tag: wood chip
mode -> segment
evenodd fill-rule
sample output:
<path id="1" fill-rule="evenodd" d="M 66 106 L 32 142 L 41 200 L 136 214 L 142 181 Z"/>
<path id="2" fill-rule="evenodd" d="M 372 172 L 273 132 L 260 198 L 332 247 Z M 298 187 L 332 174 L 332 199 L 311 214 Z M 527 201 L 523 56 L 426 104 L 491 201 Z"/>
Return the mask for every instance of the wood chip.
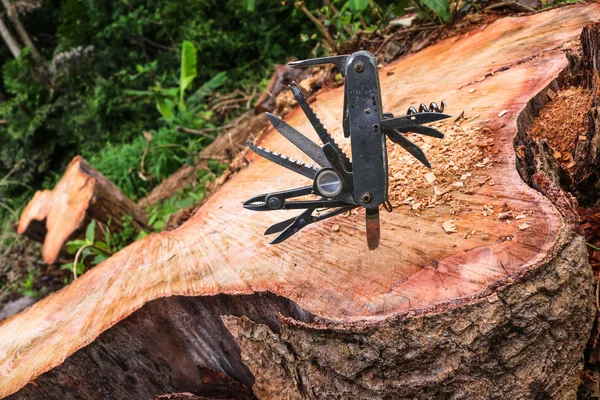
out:
<path id="1" fill-rule="evenodd" d="M 482 142 L 478 142 L 477 145 L 479 147 L 489 147 L 493 146 L 494 142 L 494 139 L 484 139 Z"/>
<path id="2" fill-rule="evenodd" d="M 530 227 L 530 225 L 526 223 L 521 223 L 523 224 L 518 225 L 518 227 L 520 230 L 524 230 Z"/>
<path id="3" fill-rule="evenodd" d="M 475 88 L 471 88 L 470 90 L 469 88 L 469 93 L 473 93 L 477 90 Z"/>
<path id="4" fill-rule="evenodd" d="M 485 216 L 489 216 L 493 214 L 494 214 L 493 206 L 489 205 L 485 205 L 483 206 L 482 215 Z"/>
<path id="5" fill-rule="evenodd" d="M 431 172 L 429 172 L 424 175 L 425 180 L 429 183 L 433 183 L 436 179 L 436 175 Z"/>
<path id="6" fill-rule="evenodd" d="M 332 227 L 332 231 L 335 232 L 336 232 L 340 231 L 340 226 L 338 224 L 334 224 Z"/>
<path id="7" fill-rule="evenodd" d="M 468 173 L 461 175 L 461 179 L 460 177 L 461 180 L 466 180 L 473 174 L 469 173 Z"/>
<path id="8" fill-rule="evenodd" d="M 515 217 L 516 221 L 517 220 L 526 218 L 526 215 L 524 214 L 522 214 Z"/>
<path id="9" fill-rule="evenodd" d="M 443 223 L 442 226 L 446 233 L 450 233 L 457 232 L 457 230 L 453 220 L 448 220 Z"/>
<path id="10" fill-rule="evenodd" d="M 501 117 L 508 113 L 508 110 L 502 110 L 498 115 L 498 117 Z"/>
<path id="11" fill-rule="evenodd" d="M 556 91 L 555 93 L 552 89 L 548 89 L 547 93 L 548 97 L 552 100 L 556 95 Z"/>

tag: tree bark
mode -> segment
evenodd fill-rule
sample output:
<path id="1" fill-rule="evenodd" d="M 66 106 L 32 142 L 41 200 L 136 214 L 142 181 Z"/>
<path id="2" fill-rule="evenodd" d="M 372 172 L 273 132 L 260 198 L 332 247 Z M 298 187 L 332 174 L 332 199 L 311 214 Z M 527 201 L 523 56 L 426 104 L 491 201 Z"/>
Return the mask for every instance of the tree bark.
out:
<path id="1" fill-rule="evenodd" d="M 5 43 L 11 52 L 14 58 L 19 58 L 21 51 L 21 47 L 12 35 L 12 34 L 4 22 L 3 18 L 0 17 L 0 33 Z"/>
<path id="2" fill-rule="evenodd" d="M 31 54 L 34 60 L 39 63 L 42 61 L 41 55 L 32 41 L 30 37 L 23 26 L 17 13 L 14 7 L 10 2 L 10 0 L 1 0 L 6 12 L 14 27 L 17 34 L 21 40 L 26 46 L 30 48 Z"/>
<path id="3" fill-rule="evenodd" d="M 83 236 L 88 223 L 94 218 L 97 222 L 97 237 L 102 237 L 108 225 L 112 233 L 122 231 L 124 227 L 123 217 L 129 214 L 132 218 L 131 225 L 137 230 L 145 229 L 149 230 L 147 219 L 144 212 L 105 177 L 94 169 L 81 157 L 77 156 L 69 164 L 63 176 L 52 191 L 46 190 L 37 192 L 22 212 L 18 226 L 17 232 L 30 238 L 44 243 L 43 254 L 44 261 L 50 264 L 54 263 L 65 243 L 70 239 Z"/>
<path id="4" fill-rule="evenodd" d="M 366 249 L 363 212 L 310 226 L 280 245 L 270 246 L 263 229 L 290 214 L 252 213 L 242 208 L 240 202 L 258 193 L 301 186 L 304 180 L 250 154 L 250 165 L 225 184 L 187 223 L 176 229 L 139 240 L 60 291 L 0 325 L 0 395 L 31 399 L 61 398 L 67 393 L 87 398 L 145 398 L 168 392 L 202 390 L 197 364 L 229 376 L 252 388 L 257 398 L 466 399 L 575 398 L 586 345 L 594 317 L 594 284 L 573 199 L 556 184 L 544 150 L 520 154 L 538 111 L 548 102 L 548 91 L 564 85 L 571 70 L 564 51 L 577 48 L 582 27 L 600 17 L 600 5 L 590 4 L 555 9 L 526 17 L 506 18 L 406 57 L 380 70 L 384 111 L 397 113 L 413 104 L 446 98 L 449 112 L 462 117 L 439 127 L 447 135 L 443 141 L 419 140 L 434 168 L 428 172 L 395 147 L 389 147 L 390 198 L 396 210 L 382 216 L 382 243 L 376 251 Z M 312 105 L 327 128 L 347 147 L 341 132 L 343 87 L 322 92 Z M 271 129 L 260 140 L 265 147 L 299 158 L 292 147 Z M 312 129 L 298 110 L 288 116 L 285 121 L 316 139 Z"/>

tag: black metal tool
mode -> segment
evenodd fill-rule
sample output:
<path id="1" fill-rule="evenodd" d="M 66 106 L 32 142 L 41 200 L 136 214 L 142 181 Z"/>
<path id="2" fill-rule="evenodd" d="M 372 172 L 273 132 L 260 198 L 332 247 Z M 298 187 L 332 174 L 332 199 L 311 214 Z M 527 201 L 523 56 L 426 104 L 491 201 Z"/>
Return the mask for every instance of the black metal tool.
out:
<path id="1" fill-rule="evenodd" d="M 410 132 L 443 139 L 443 134 L 436 129 L 421 125 L 451 117 L 443 113 L 445 104 L 431 103 L 429 107 L 421 103 L 418 110 L 410 106 L 406 115 L 398 117 L 382 111 L 381 93 L 375 56 L 365 50 L 348 55 L 328 57 L 293 62 L 288 65 L 295 67 L 306 67 L 331 63 L 336 65 L 345 79 L 343 119 L 343 133 L 351 140 L 352 162 L 330 135 L 311 108 L 301 89 L 294 83 L 289 87 L 324 146 L 318 145 L 273 114 L 266 113 L 275 129 L 320 166 L 316 167 L 283 156 L 248 142 L 249 147 L 257 154 L 279 165 L 313 180 L 313 185 L 305 187 L 256 196 L 243 203 L 246 209 L 258 211 L 305 209 L 300 215 L 273 225 L 264 234 L 280 233 L 271 243 L 280 243 L 308 225 L 346 212 L 360 206 L 366 208 L 366 227 L 368 247 L 372 250 L 378 247 L 380 238 L 379 209 L 381 205 L 391 212 L 391 206 L 388 200 L 388 174 L 386 137 L 401 146 L 423 164 L 431 167 L 422 150 L 402 134 Z M 308 200 L 306 196 L 318 196 Z"/>

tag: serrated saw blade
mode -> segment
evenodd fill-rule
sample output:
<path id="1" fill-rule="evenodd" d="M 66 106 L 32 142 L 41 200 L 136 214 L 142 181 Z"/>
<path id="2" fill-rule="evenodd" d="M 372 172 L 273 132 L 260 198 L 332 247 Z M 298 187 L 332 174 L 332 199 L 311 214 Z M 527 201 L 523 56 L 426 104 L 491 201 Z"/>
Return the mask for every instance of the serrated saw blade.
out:
<path id="1" fill-rule="evenodd" d="M 275 153 L 256 145 L 249 140 L 247 143 L 250 149 L 260 156 L 279 165 L 299 174 L 314 180 L 315 176 L 318 171 L 316 167 L 286 157 L 277 153 Z"/>
<path id="2" fill-rule="evenodd" d="M 317 134 L 323 143 L 324 144 L 330 143 L 342 157 L 341 162 L 343 163 L 344 169 L 349 172 L 352 170 L 352 164 L 347 156 L 327 131 L 314 111 L 313 111 L 299 86 L 294 81 L 289 87 L 292 93 L 309 121 L 315 130 Z"/>

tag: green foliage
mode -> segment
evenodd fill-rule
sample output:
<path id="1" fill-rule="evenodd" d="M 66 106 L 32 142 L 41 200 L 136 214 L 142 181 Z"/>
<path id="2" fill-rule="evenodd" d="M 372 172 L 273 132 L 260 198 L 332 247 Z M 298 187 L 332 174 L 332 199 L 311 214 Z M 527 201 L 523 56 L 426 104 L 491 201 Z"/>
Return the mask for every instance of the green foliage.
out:
<path id="1" fill-rule="evenodd" d="M 204 170 L 198 171 L 197 184 L 193 187 L 182 189 L 169 198 L 160 203 L 149 207 L 147 211 L 150 225 L 157 231 L 161 231 L 170 215 L 181 209 L 187 208 L 199 203 L 205 197 L 205 192 L 204 188 L 209 181 L 220 175 L 226 169 L 227 165 L 212 160 L 208 162 L 209 171 Z"/>
<path id="2" fill-rule="evenodd" d="M 447 23 L 451 21 L 453 16 L 450 10 L 450 5 L 448 0 L 415 0 L 415 3 L 420 10 L 422 15 L 428 15 L 428 10 L 432 11 L 443 23 Z"/>
<path id="3" fill-rule="evenodd" d="M 368 0 L 332 0 L 325 5 L 311 10 L 312 14 L 321 20 L 323 25 L 335 40 L 337 45 L 355 37 L 360 31 L 371 32 L 385 26 L 390 19 L 403 15 L 408 5 L 414 5 L 419 12 L 419 18 L 430 20 L 438 19 L 442 23 L 450 23 L 453 17 L 449 0 L 411 0 L 389 1 L 382 0 L 378 1 Z M 309 36 L 303 33 L 302 38 L 309 41 Z"/>
<path id="4" fill-rule="evenodd" d="M 353 12 L 361 12 L 365 10 L 369 5 L 369 0 L 348 0 L 346 3 L 348 8 Z"/>
<path id="5" fill-rule="evenodd" d="M 586 245 L 593 249 L 593 250 L 600 251 L 600 248 L 591 244 L 592 243 L 586 242 Z"/>
<path id="6" fill-rule="evenodd" d="M 0 117 L 11 123 L 0 126 L 0 177 L 18 163 L 15 179 L 36 189 L 48 182 L 48 174 L 60 174 L 72 157 L 78 153 L 91 160 L 101 153 L 115 161 L 119 157 L 108 154 L 111 149 L 126 156 L 126 162 L 121 162 L 119 182 L 130 181 L 128 194 L 142 195 L 159 182 L 161 175 L 186 162 L 207 141 L 191 140 L 171 131 L 176 123 L 191 129 L 219 126 L 226 122 L 222 116 L 211 114 L 208 97 L 215 90 L 230 91 L 264 79 L 274 63 L 283 63 L 290 57 L 307 58 L 317 38 L 302 42 L 299 34 L 317 31 L 290 2 L 251 1 L 246 5 L 240 0 L 209 0 L 198 2 L 139 0 L 109 2 L 98 0 L 67 0 L 59 3 L 43 0 L 41 8 L 32 12 L 25 21 L 27 30 L 36 34 L 38 47 L 48 61 L 41 66 L 35 65 L 26 49 L 18 60 L 11 60 L 8 51 L 0 51 L 2 70 Z M 148 157 L 159 159 L 158 173 L 145 180 L 138 176 L 146 142 L 142 136 L 144 131 L 151 131 L 154 137 L 175 139 L 173 148 L 152 148 Z M 12 186 L 6 194 L 12 197 L 26 193 L 23 187 Z M 151 96 L 132 96 L 132 91 L 154 91 Z M 102 162 L 113 174 L 116 168 Z M 181 108 L 189 108 L 182 116 Z"/>
<path id="7" fill-rule="evenodd" d="M 67 249 L 68 253 L 75 256 L 73 262 L 61 266 L 61 270 L 68 270 L 73 271 L 74 278 L 84 273 L 86 265 L 96 266 L 118 251 L 122 249 L 136 240 L 149 234 L 143 231 L 138 233 L 132 225 L 132 217 L 127 215 L 122 218 L 123 226 L 123 230 L 112 234 L 109 224 L 100 228 L 103 234 L 103 239 L 96 238 L 97 226 L 96 220 L 92 220 L 87 227 L 84 239 L 78 239 L 67 242 Z"/>
<path id="8" fill-rule="evenodd" d="M 40 297 L 40 292 L 34 289 L 34 285 L 35 277 L 40 273 L 36 270 L 30 270 L 28 275 L 25 279 L 20 282 L 20 288 L 19 292 L 24 296 L 29 297 L 36 298 Z"/>
<path id="9" fill-rule="evenodd" d="M 196 66 L 197 62 L 196 55 L 196 49 L 193 43 L 186 40 L 183 42 L 182 51 L 180 75 L 179 90 L 180 107 L 184 107 L 183 101 L 185 90 L 190 86 L 197 75 L 197 71 Z"/>

